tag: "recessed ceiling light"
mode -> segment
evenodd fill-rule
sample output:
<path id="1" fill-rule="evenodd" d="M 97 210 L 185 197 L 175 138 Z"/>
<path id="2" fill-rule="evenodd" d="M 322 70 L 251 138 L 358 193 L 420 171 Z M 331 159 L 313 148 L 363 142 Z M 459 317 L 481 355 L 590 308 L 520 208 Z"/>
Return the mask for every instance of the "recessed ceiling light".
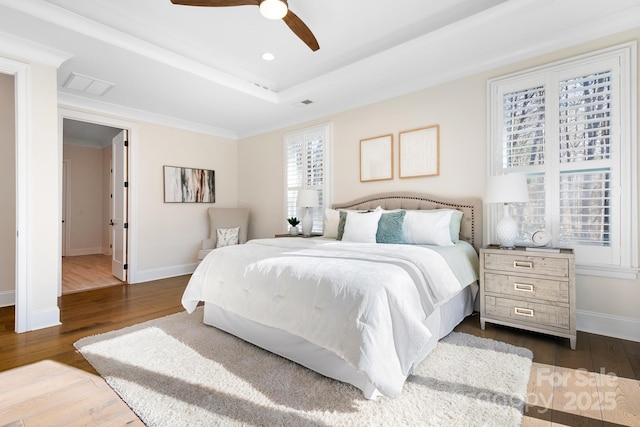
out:
<path id="1" fill-rule="evenodd" d="M 266 61 L 272 61 L 275 59 L 275 55 L 274 54 L 269 52 L 264 52 L 262 56 L 262 59 Z"/>

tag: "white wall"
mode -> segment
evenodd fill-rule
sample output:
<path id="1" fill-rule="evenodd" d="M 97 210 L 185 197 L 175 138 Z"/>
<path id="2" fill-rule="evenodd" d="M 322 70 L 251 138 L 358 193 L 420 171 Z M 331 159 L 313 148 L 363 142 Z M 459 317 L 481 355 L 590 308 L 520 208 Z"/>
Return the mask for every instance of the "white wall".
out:
<path id="1" fill-rule="evenodd" d="M 3 202 L 1 210 L 2 214 L 0 222 L 0 306 L 12 305 L 15 297 L 15 278 L 16 244 L 15 187 L 16 183 L 15 176 L 16 171 L 15 156 L 15 113 L 14 90 L 14 76 L 0 73 L 0 198 Z"/>
<path id="2" fill-rule="evenodd" d="M 29 132 L 30 140 L 27 155 L 29 165 L 27 179 L 30 197 L 28 201 L 29 215 L 27 222 L 28 244 L 29 252 L 27 256 L 28 285 L 31 289 L 29 307 L 30 314 L 29 329 L 35 329 L 59 323 L 59 311 L 57 305 L 58 281 L 60 273 L 61 246 L 59 181 L 61 177 L 61 157 L 58 146 L 57 101 L 57 72 L 55 67 L 30 63 L 31 85 L 31 119 Z"/>
<path id="3" fill-rule="evenodd" d="M 487 152 L 487 79 L 617 44 L 640 39 L 640 28 L 635 30 L 526 61 L 458 80 L 375 104 L 239 141 L 238 145 L 239 173 L 239 203 L 252 207 L 253 214 L 249 238 L 268 237 L 282 231 L 284 213 L 283 204 L 283 133 L 325 122 L 333 122 L 333 202 L 342 202 L 372 193 L 386 191 L 421 191 L 440 195 L 483 196 L 486 174 Z M 622 280 L 577 276 L 578 329 L 640 340 L 640 280 Z M 436 177 L 398 179 L 397 132 L 433 124 L 440 124 L 440 175 Z M 359 178 L 359 139 L 394 133 L 394 180 L 360 183 Z"/>

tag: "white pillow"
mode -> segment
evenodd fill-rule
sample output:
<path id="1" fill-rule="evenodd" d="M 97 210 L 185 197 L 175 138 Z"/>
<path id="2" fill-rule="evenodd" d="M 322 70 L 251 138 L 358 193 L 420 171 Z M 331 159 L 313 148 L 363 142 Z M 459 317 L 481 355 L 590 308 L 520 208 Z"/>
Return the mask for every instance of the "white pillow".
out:
<path id="1" fill-rule="evenodd" d="M 451 210 L 437 210 L 411 211 L 408 210 L 405 216 L 403 226 L 404 240 L 410 244 L 428 244 L 442 246 L 449 246 L 454 245 L 451 238 L 450 225 L 452 214 Z"/>
<path id="2" fill-rule="evenodd" d="M 361 213 L 351 212 L 347 213 L 342 241 L 358 242 L 365 243 L 376 243 L 376 236 L 378 225 L 382 212 L 379 211 Z"/>
<path id="3" fill-rule="evenodd" d="M 217 239 L 216 248 L 238 244 L 239 226 L 234 228 L 217 228 Z"/>
<path id="4" fill-rule="evenodd" d="M 325 209 L 324 213 L 323 236 L 336 239 L 337 237 L 339 221 L 339 211 L 332 209 Z"/>

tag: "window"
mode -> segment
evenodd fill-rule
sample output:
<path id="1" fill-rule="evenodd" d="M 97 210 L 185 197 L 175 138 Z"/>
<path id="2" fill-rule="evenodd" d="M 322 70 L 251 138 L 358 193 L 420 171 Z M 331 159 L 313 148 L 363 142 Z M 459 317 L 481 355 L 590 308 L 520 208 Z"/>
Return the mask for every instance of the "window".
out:
<path id="1" fill-rule="evenodd" d="M 285 175 L 285 207 L 286 217 L 296 217 L 301 220 L 302 214 L 301 210 L 296 204 L 298 190 L 305 189 L 314 189 L 318 191 L 320 207 L 311 209 L 313 221 L 312 233 L 323 233 L 323 216 L 324 208 L 330 205 L 330 152 L 331 124 L 318 126 L 289 133 L 284 135 Z"/>
<path id="2" fill-rule="evenodd" d="M 525 174 L 529 185 L 529 203 L 513 204 L 511 211 L 519 226 L 518 244 L 527 244 L 533 231 L 544 227 L 553 237 L 553 245 L 574 248 L 578 273 L 636 279 L 638 261 L 636 144 L 635 123 L 636 107 L 635 42 L 595 53 L 489 81 L 490 117 L 489 144 L 489 171 L 490 175 Z M 490 237 L 500 213 L 493 208 L 488 211 Z"/>

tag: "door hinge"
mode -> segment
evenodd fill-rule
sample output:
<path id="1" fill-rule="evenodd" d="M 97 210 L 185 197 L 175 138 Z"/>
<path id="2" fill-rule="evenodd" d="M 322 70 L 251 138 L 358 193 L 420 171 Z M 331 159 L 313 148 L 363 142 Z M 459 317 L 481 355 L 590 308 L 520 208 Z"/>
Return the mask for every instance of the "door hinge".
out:
<path id="1" fill-rule="evenodd" d="M 110 244 L 109 247 L 111 250 L 113 248 L 112 244 Z"/>
<path id="2" fill-rule="evenodd" d="M 129 140 L 125 140 L 124 142 L 124 146 L 127 147 L 128 147 L 129 142 L 127 141 Z"/>
<path id="3" fill-rule="evenodd" d="M 128 229 L 128 223 L 124 223 L 123 227 L 124 229 Z"/>
<path id="4" fill-rule="evenodd" d="M 123 269 L 126 270 L 128 270 L 128 264 L 124 264 L 124 265 Z"/>
<path id="5" fill-rule="evenodd" d="M 125 181 L 124 183 L 124 187 L 127 188 L 128 188 L 128 181 Z"/>

